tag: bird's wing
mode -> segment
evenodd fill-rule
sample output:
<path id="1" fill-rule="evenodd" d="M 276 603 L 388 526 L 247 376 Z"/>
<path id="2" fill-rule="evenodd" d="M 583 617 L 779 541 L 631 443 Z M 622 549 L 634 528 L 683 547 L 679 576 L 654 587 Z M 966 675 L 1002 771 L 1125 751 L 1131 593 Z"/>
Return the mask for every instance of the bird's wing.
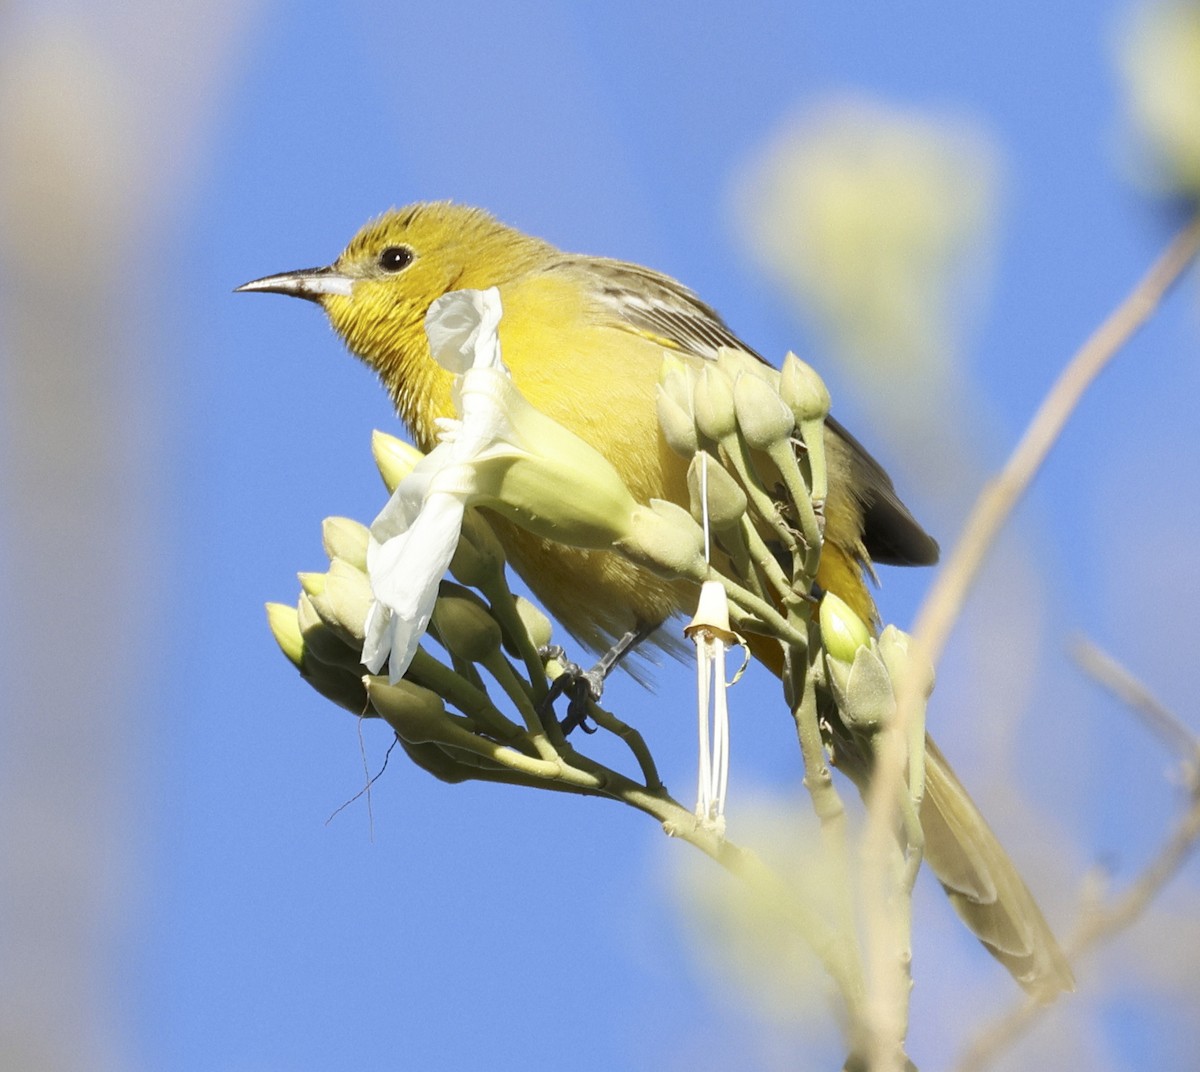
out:
<path id="1" fill-rule="evenodd" d="M 714 309 L 678 281 L 642 266 L 617 260 L 579 256 L 565 256 L 550 267 L 550 271 L 563 271 L 585 281 L 605 320 L 672 349 L 713 360 L 722 346 L 741 350 L 768 364 L 763 357 L 737 337 Z M 923 529 L 897 495 L 890 477 L 860 442 L 832 417 L 826 418 L 826 427 L 844 446 L 853 474 L 851 482 L 863 510 L 863 544 L 874 563 L 904 565 L 928 565 L 937 561 L 939 550 L 936 541 Z"/>
<path id="2" fill-rule="evenodd" d="M 644 267 L 630 263 L 602 258 L 567 258 L 570 267 L 587 275 L 590 290 L 603 312 L 622 327 L 660 343 L 667 348 L 679 350 L 707 359 L 715 358 L 720 347 L 728 347 L 744 351 L 765 362 L 763 358 L 734 335 L 715 310 L 706 304 L 692 291 L 674 279 Z"/>

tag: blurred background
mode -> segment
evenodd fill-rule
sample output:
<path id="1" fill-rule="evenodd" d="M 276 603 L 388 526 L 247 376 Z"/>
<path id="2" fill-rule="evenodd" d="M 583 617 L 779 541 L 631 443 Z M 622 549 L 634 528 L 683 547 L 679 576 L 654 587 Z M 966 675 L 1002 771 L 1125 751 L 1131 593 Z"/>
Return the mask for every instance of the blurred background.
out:
<path id="1" fill-rule="evenodd" d="M 254 276 L 329 262 L 364 220 L 392 205 L 439 197 L 474 203 L 567 249 L 643 262 L 686 281 L 763 354 L 801 353 L 827 377 L 837 414 L 883 461 L 916 514 L 948 547 L 983 479 L 999 466 L 1063 363 L 1169 240 L 1200 186 L 1200 6 L 1078 0 L 1057 4 L 588 3 L 349 5 L 0 1 L 0 602 L 7 610 L 0 636 L 0 1068 L 260 1072 L 353 1068 L 836 1068 L 843 1055 L 822 986 L 805 957 L 757 943 L 713 867 L 644 818 L 604 802 L 484 785 L 442 786 L 397 755 L 370 794 L 326 821 L 383 763 L 388 733 L 330 706 L 302 682 L 266 630 L 263 601 L 295 599 L 297 570 L 324 569 L 319 521 L 335 513 L 370 521 L 386 498 L 368 453 L 371 429 L 398 430 L 383 393 L 308 304 L 229 293 Z M 994 556 L 942 666 L 930 724 L 1061 932 L 1077 921 L 1082 893 L 1135 877 L 1184 804 L 1171 754 L 1071 664 L 1065 645 L 1078 632 L 1105 646 L 1198 730 L 1188 628 L 1197 602 L 1200 291 L 1194 271 L 1089 395 Z M 1122 939 L 1078 965 L 1079 994 L 1054 1009 L 1000 1067 L 1192 1068 L 1200 1041 L 1200 872 L 1193 863 Z M 925 877 L 918 887 L 911 1052 L 921 1068 L 943 1068 L 1016 992 Z M 790 857 L 802 882 L 805 802 L 793 732 L 772 680 L 754 671 L 735 690 L 729 836 Z M 675 794 L 688 800 L 696 762 L 689 667 L 663 666 L 657 697 L 617 680 L 608 705 L 644 731 Z M 884 570 L 883 616 L 907 626 L 931 574 Z"/>

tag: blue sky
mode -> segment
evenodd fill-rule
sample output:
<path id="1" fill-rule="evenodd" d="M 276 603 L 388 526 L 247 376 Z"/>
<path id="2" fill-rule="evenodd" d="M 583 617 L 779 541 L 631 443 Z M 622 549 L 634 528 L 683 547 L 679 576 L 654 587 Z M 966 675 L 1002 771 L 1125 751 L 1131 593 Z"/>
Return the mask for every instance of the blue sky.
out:
<path id="1" fill-rule="evenodd" d="M 1157 254 L 1177 220 L 1123 176 L 1118 153 L 1121 93 L 1111 54 L 1124 3 L 887 4 L 531 3 L 520 12 L 496 4 L 264 5 L 235 32 L 206 99 L 204 138 L 137 269 L 136 321 L 160 440 L 146 490 L 160 559 L 146 592 L 156 681 L 137 692 L 127 815 L 135 856 L 114 984 L 133 1068 L 243 1072 L 374 1067 L 451 1069 L 834 1067 L 836 1035 L 802 1022 L 766 1028 L 734 987 L 715 988 L 671 894 L 671 859 L 691 850 L 666 841 L 650 820 L 607 803 L 480 785 L 442 786 L 395 755 L 371 796 L 325 821 L 382 764 L 388 737 L 319 699 L 276 651 L 261 604 L 296 597 L 296 570 L 321 569 L 320 519 L 338 513 L 369 521 L 384 500 L 369 454 L 370 430 L 397 425 L 373 377 L 345 353 L 313 305 L 229 292 L 257 275 L 329 262 L 363 221 L 389 206 L 432 197 L 472 202 L 565 248 L 644 262 L 688 282 L 762 353 L 802 352 L 828 377 L 838 414 L 874 449 L 947 547 L 966 504 L 936 500 L 893 445 L 861 423 L 872 404 L 820 351 L 820 335 L 760 272 L 737 234 L 731 207 L 736 176 L 789 116 L 844 93 L 975 124 L 999 151 L 1001 196 L 989 288 L 964 345 L 964 373 L 979 404 L 973 442 L 943 444 L 984 469 L 998 465 L 1066 358 Z M 1106 645 L 1187 716 L 1189 610 L 1200 594 L 1191 546 L 1200 517 L 1194 416 L 1198 307 L 1194 273 L 1090 395 L 1038 483 L 947 658 L 931 723 L 1060 925 L 1071 918 L 1084 870 L 1104 860 L 1120 883 L 1142 861 L 1180 803 L 1162 776 L 1169 758 L 1068 664 L 1062 644 L 1077 629 Z M 986 1009 L 1003 1007 L 1013 991 L 926 881 L 921 893 L 913 1054 L 922 1067 L 944 1067 Z M 1113 981 L 1115 960 L 1099 960 L 1096 985 L 1056 1027 L 1069 1042 L 1109 1050 L 1102 1067 L 1184 1067 L 1198 1037 L 1167 984 Z M 746 685 L 734 740 L 733 832 L 740 784 L 785 797 L 799 793 L 798 759 L 768 681 Z M 623 679 L 608 694 L 613 709 L 645 730 L 672 786 L 686 799 L 694 764 L 687 667 L 670 666 L 653 699 Z M 907 624 L 930 577 L 888 571 L 880 599 L 885 618 Z M 1194 865 L 1171 890 L 1153 945 L 1197 891 Z M 1181 957 L 1200 953 L 1200 933 L 1177 930 Z M 1026 629 L 1016 592 L 1037 597 Z M 949 1023 L 938 1001 L 960 1001 Z"/>

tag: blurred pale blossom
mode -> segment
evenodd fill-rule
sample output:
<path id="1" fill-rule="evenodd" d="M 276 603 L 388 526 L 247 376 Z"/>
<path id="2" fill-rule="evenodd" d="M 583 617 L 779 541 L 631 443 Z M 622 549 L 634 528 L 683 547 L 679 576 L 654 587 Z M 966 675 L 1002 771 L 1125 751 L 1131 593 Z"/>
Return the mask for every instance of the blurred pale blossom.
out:
<path id="1" fill-rule="evenodd" d="M 928 384 L 947 377 L 986 273 L 997 195 L 997 154 L 983 133 L 967 123 L 930 117 L 860 100 L 833 101 L 786 123 L 742 176 L 737 195 L 742 230 L 754 256 L 787 296 L 822 331 L 824 345 L 856 375 L 870 379 L 878 394 L 878 376 L 909 397 L 928 396 Z"/>
<path id="2" fill-rule="evenodd" d="M 837 1026 L 828 1019 L 828 1008 L 811 996 L 825 990 L 823 971 L 804 936 L 788 916 L 788 906 L 772 891 L 765 891 L 725 874 L 714 874 L 711 864 L 696 854 L 676 854 L 670 888 L 683 922 L 693 935 L 692 952 L 722 1000 L 733 1000 L 752 1009 L 764 1021 L 782 1027 L 805 1024 L 814 1029 L 823 1024 L 833 1034 Z M 829 918 L 835 911 L 831 891 L 835 888 L 816 827 L 805 803 L 780 798 L 739 796 L 736 839 L 755 850 L 796 895 L 797 899 Z"/>
<path id="3" fill-rule="evenodd" d="M 1126 106 L 1133 152 L 1131 167 L 1139 180 L 1156 187 L 1200 196 L 1200 2 L 1170 0 L 1145 5 L 1138 9 L 1121 34 L 1118 42 L 1119 62 L 1127 97 Z"/>

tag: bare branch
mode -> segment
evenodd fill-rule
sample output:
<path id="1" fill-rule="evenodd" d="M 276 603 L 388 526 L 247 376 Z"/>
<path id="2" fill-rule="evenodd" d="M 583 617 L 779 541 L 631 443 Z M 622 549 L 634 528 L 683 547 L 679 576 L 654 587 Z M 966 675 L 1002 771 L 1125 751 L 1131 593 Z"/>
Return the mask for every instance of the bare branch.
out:
<path id="1" fill-rule="evenodd" d="M 1181 719 L 1152 695 L 1148 688 L 1112 657 L 1082 635 L 1070 643 L 1070 652 L 1083 671 L 1112 693 L 1140 718 L 1144 725 L 1170 749 L 1193 767 L 1200 761 L 1200 741 Z"/>
<path id="2" fill-rule="evenodd" d="M 1132 925 L 1190 857 L 1200 839 L 1200 740 L 1179 717 L 1156 700 L 1142 682 L 1110 656 L 1083 638 L 1073 644 L 1073 654 L 1086 670 L 1127 705 L 1153 733 L 1184 756 L 1189 777 L 1190 804 L 1156 854 L 1129 887 L 1109 904 L 1086 908 L 1076 928 L 1064 944 L 1064 952 L 1071 963 Z M 1046 1006 L 1027 999 L 994 1019 L 973 1039 L 957 1065 L 958 1072 L 978 1072 L 1015 1043 L 1047 1010 Z"/>

